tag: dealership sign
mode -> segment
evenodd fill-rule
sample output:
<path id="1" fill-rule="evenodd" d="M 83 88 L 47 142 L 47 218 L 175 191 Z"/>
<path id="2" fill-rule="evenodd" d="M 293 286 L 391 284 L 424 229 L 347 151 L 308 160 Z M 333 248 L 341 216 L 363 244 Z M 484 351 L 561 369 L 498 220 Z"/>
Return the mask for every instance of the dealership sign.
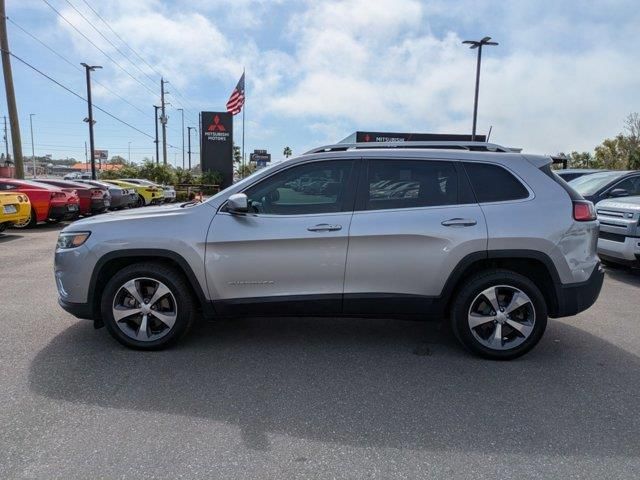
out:
<path id="1" fill-rule="evenodd" d="M 94 150 L 94 160 L 105 161 L 109 160 L 108 159 L 108 150 Z"/>
<path id="2" fill-rule="evenodd" d="M 343 142 L 348 143 L 353 143 L 354 139 L 356 143 L 366 142 L 393 142 L 416 141 L 438 141 L 465 142 L 472 141 L 471 135 L 461 134 L 443 134 L 421 133 L 406 133 L 376 132 L 358 131 L 346 138 Z M 475 142 L 486 142 L 486 135 L 475 135 Z"/>
<path id="3" fill-rule="evenodd" d="M 201 137 L 200 141 L 201 149 L 201 166 L 203 172 L 218 171 L 224 177 L 220 187 L 225 188 L 233 183 L 233 116 L 227 112 L 201 112 Z"/>

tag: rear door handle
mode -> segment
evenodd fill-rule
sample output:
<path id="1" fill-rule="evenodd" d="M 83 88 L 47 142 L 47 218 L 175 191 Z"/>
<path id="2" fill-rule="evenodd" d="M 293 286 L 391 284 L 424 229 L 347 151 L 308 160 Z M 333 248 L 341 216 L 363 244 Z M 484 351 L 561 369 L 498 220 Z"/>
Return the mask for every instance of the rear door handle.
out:
<path id="1" fill-rule="evenodd" d="M 317 232 L 334 231 L 338 231 L 342 229 L 342 225 L 321 224 L 317 224 L 319 225 L 312 226 L 307 228 L 308 231 Z"/>
<path id="2" fill-rule="evenodd" d="M 448 227 L 462 227 L 473 226 L 477 224 L 477 221 L 472 219 L 453 218 L 448 220 L 441 222 L 441 225 Z"/>

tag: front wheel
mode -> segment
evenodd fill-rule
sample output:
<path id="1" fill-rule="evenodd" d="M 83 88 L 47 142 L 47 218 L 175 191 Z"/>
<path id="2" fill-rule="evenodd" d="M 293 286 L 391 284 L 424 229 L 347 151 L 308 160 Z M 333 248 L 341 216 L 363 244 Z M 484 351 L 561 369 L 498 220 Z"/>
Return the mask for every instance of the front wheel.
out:
<path id="1" fill-rule="evenodd" d="M 137 202 L 136 200 L 135 207 L 137 207 L 137 208 L 145 206 L 146 204 L 144 197 L 142 195 L 138 195 Z"/>
<path id="2" fill-rule="evenodd" d="M 146 350 L 158 350 L 173 344 L 186 333 L 193 322 L 195 307 L 190 288 L 186 280 L 181 273 L 171 268 L 156 263 L 141 263 L 125 267 L 113 276 L 106 286 L 102 296 L 101 307 L 102 317 L 109 333 L 122 344 L 131 348 Z"/>
<path id="3" fill-rule="evenodd" d="M 535 284 L 525 276 L 506 270 L 499 270 L 491 272 L 484 272 L 474 276 L 467 281 L 459 292 L 451 310 L 451 321 L 454 332 L 459 341 L 468 349 L 474 353 L 489 359 L 501 359 L 506 360 L 516 358 L 528 352 L 539 342 L 546 328 L 547 320 L 547 309 L 545 299 Z"/>

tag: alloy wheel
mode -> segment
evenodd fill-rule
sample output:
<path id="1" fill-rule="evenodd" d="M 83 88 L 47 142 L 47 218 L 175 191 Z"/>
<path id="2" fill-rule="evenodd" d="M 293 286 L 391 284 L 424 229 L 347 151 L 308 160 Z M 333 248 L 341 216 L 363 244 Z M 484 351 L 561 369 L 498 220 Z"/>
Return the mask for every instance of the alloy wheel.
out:
<path id="1" fill-rule="evenodd" d="M 129 337 L 135 340 L 143 342 L 149 342 L 157 340 L 168 334 L 176 323 L 178 312 L 175 296 L 165 284 L 152 278 L 141 277 L 129 280 L 119 288 L 114 298 L 112 306 L 113 319 L 120 330 Z"/>
<path id="2" fill-rule="evenodd" d="M 534 329 L 535 321 L 535 311 L 532 301 L 526 293 L 515 287 L 507 285 L 499 285 L 487 288 L 478 294 L 472 302 L 468 312 L 468 325 L 475 339 L 484 347 L 495 350 L 505 350 L 514 348 L 520 345 L 529 338 Z"/>

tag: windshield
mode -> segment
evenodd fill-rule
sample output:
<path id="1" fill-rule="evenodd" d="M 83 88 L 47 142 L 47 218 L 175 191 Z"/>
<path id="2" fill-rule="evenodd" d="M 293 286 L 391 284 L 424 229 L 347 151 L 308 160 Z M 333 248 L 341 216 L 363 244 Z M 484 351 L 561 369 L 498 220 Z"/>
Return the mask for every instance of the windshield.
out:
<path id="1" fill-rule="evenodd" d="M 592 195 L 611 182 L 625 175 L 628 172 L 603 172 L 583 176 L 570 181 L 569 185 L 575 189 L 580 194 L 584 196 L 587 195 Z"/>

